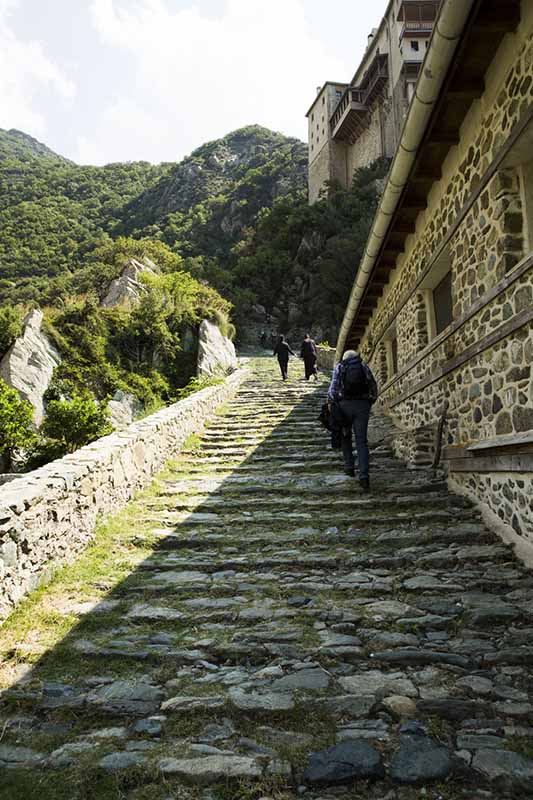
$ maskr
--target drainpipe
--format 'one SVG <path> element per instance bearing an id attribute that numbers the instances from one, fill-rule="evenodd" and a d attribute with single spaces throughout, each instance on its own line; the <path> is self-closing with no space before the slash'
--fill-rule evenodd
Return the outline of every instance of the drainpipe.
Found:
<path id="1" fill-rule="evenodd" d="M 445 0 L 433 33 L 430 46 L 426 55 L 416 89 L 402 133 L 400 143 L 393 161 L 386 186 L 373 225 L 352 289 L 339 334 L 335 357 L 336 362 L 341 360 L 346 340 L 360 302 L 363 296 L 373 268 L 404 188 L 407 183 L 429 121 L 455 53 L 460 38 L 472 8 L 476 0 Z"/>

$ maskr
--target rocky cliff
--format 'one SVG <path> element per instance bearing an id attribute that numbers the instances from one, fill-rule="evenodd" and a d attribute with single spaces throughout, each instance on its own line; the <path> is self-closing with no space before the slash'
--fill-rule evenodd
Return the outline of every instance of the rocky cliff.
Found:
<path id="1" fill-rule="evenodd" d="M 0 363 L 0 377 L 10 386 L 16 389 L 22 398 L 29 401 L 34 410 L 34 421 L 37 426 L 41 425 L 44 415 L 43 397 L 50 384 L 54 371 L 61 361 L 61 357 L 42 330 L 43 313 L 39 310 L 34 310 L 28 314 L 24 322 L 24 328 L 22 336 L 18 338 L 5 355 Z"/>
<path id="2" fill-rule="evenodd" d="M 141 261 L 134 259 L 129 259 L 118 278 L 114 279 L 111 283 L 108 291 L 102 301 L 102 306 L 108 308 L 118 307 L 125 308 L 131 308 L 138 305 L 145 290 L 143 283 L 143 276 L 153 276 L 157 274 L 157 267 L 151 260 L 146 257 Z"/>
<path id="3" fill-rule="evenodd" d="M 223 335 L 218 326 L 204 319 L 200 325 L 199 332 L 197 367 L 197 377 L 221 377 L 231 373 L 237 368 L 237 359 L 234 345 L 228 338 Z"/>
<path id="4" fill-rule="evenodd" d="M 260 208 L 271 205 L 277 198 L 305 188 L 307 183 L 307 148 L 303 143 L 258 126 L 249 126 L 200 147 L 180 163 L 174 166 L 152 187 L 128 204 L 122 227 L 127 234 L 154 224 L 160 226 L 168 215 L 176 213 L 191 215 L 195 207 L 215 200 L 225 198 L 217 218 L 221 232 L 234 233 L 245 225 Z"/>

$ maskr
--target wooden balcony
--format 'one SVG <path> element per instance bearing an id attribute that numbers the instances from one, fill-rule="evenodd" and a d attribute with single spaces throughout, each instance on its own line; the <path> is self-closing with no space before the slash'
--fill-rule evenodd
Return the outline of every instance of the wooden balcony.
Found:
<path id="1" fill-rule="evenodd" d="M 435 22 L 432 20 L 408 20 L 403 23 L 400 35 L 400 42 L 405 38 L 421 36 L 419 37 L 429 36 L 433 29 Z"/>
<path id="2" fill-rule="evenodd" d="M 399 7 L 397 20 L 402 21 L 409 21 L 422 20 L 434 22 L 437 16 L 439 8 L 441 4 L 441 0 L 402 0 Z"/>
<path id="3" fill-rule="evenodd" d="M 359 135 L 364 126 L 364 119 L 367 111 L 367 107 L 364 101 L 364 92 L 360 89 L 352 87 L 348 87 L 339 102 L 330 120 L 330 129 L 332 138 L 338 141 L 354 141 Z"/>
<path id="4" fill-rule="evenodd" d="M 330 120 L 330 127 L 331 137 L 337 141 L 354 142 L 365 127 L 368 117 L 369 106 L 387 83 L 388 79 L 388 55 L 377 53 L 363 77 L 359 87 L 348 87 L 339 102 Z"/>
<path id="5" fill-rule="evenodd" d="M 364 76 L 361 84 L 361 88 L 364 92 L 364 101 L 366 105 L 370 105 L 374 98 L 382 91 L 388 80 L 388 54 L 377 54 L 373 60 L 368 70 Z"/>

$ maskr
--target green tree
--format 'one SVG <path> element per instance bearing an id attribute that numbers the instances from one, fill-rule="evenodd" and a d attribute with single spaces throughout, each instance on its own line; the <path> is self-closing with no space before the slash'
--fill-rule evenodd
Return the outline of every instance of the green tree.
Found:
<path id="1" fill-rule="evenodd" d="M 48 404 L 46 417 L 40 431 L 43 437 L 57 444 L 59 452 L 63 454 L 71 453 L 83 446 L 111 432 L 112 428 L 106 404 L 96 402 L 89 392 L 83 393 L 74 393 L 71 399 L 53 400 Z"/>
<path id="2" fill-rule="evenodd" d="M 0 307 L 0 356 L 6 353 L 17 338 L 22 334 L 23 328 L 23 315 L 22 310 L 18 307 L 8 306 Z"/>
<path id="3" fill-rule="evenodd" d="M 16 390 L 8 386 L 4 381 L 0 379 L 0 454 L 5 471 L 13 470 L 14 461 L 21 451 L 29 448 L 34 444 L 35 438 L 33 423 L 33 410 L 31 404 L 25 400 L 21 400 Z"/>

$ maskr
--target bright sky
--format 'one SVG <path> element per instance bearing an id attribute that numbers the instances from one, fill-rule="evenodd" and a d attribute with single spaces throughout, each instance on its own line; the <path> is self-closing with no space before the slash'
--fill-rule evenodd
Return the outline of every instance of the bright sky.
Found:
<path id="1" fill-rule="evenodd" d="M 361 57 L 371 28 L 378 25 L 388 0 L 209 0 L 0 0 L 0 128 L 18 128 L 36 137 L 56 151 L 80 163 L 100 164 L 121 160 L 171 161 L 180 159 L 196 147 L 244 125 L 256 123 L 305 140 L 307 135 L 305 115 L 318 87 L 326 80 L 349 81 Z"/>

